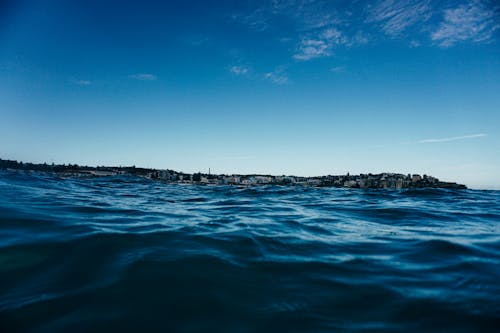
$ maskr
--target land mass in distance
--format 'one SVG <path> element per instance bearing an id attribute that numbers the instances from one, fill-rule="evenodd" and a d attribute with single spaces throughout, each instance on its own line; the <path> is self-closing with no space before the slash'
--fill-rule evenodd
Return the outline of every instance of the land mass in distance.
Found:
<path id="1" fill-rule="evenodd" d="M 276 185 L 326 187 L 353 188 L 378 188 L 391 189 L 426 188 L 467 189 L 466 185 L 442 181 L 434 177 L 426 175 L 391 173 L 349 175 L 331 175 L 312 177 L 262 175 L 258 174 L 243 175 L 237 174 L 228 175 L 222 174 L 200 173 L 190 174 L 167 169 L 159 169 L 141 168 L 133 166 L 127 167 L 97 166 L 99 167 L 83 166 L 72 164 L 46 164 L 25 163 L 12 160 L 0 159 L 0 169 L 8 169 L 32 171 L 40 171 L 54 173 L 62 177 L 101 177 L 121 175 L 131 175 L 170 183 L 211 185 L 236 185 L 243 186 Z"/>

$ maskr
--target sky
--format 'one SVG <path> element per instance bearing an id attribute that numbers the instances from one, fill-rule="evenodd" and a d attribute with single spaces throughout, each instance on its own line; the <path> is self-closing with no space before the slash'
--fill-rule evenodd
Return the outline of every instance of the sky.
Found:
<path id="1" fill-rule="evenodd" d="M 500 188 L 500 3 L 493 1 L 390 1 L 275 0 L 261 1 L 184 1 L 2 0 L 0 4 L 0 158 L 34 162 L 75 163 L 82 165 L 132 165 L 189 172 L 236 173 L 289 174 L 304 176 L 390 172 L 428 174 L 446 181 L 456 181 L 474 188 Z"/>

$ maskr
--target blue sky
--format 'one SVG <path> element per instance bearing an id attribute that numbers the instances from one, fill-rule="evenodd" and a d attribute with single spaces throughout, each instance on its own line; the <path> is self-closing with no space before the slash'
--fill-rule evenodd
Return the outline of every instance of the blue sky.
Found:
<path id="1" fill-rule="evenodd" d="M 311 175 L 376 172 L 424 173 L 480 188 L 500 188 L 500 8 L 495 1 L 337 1 L 313 0 L 235 1 L 39 1 L 20 0 L 0 2 L 0 157 L 26 161 L 104 165 L 134 165 L 194 172 L 211 170 L 218 173 L 257 173 Z"/>

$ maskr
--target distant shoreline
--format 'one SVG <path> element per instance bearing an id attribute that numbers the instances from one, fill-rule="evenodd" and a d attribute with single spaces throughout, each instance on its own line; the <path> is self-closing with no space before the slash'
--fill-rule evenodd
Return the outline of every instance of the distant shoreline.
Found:
<path id="1" fill-rule="evenodd" d="M 352 188 L 374 188 L 397 189 L 428 188 L 467 189 L 465 185 L 452 182 L 441 181 L 437 178 L 428 175 L 389 173 L 349 175 L 331 175 L 312 177 L 284 176 L 276 176 L 255 174 L 247 175 L 234 174 L 230 175 L 205 173 L 195 173 L 191 174 L 165 169 L 137 168 L 133 166 L 127 167 L 113 167 L 103 166 L 97 167 L 81 166 L 74 164 L 50 164 L 44 163 L 40 164 L 19 162 L 14 160 L 6 160 L 0 159 L 0 169 L 7 169 L 33 171 L 41 171 L 54 173 L 64 177 L 100 177 L 122 175 L 131 175 L 169 183 L 211 185 L 239 185 L 243 186 L 276 185 L 323 187 Z"/>

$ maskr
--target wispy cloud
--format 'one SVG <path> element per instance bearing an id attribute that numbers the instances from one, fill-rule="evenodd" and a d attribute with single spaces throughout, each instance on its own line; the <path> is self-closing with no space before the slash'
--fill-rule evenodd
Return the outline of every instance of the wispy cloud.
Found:
<path id="1" fill-rule="evenodd" d="M 350 45 L 366 43 L 366 35 L 358 32 L 350 38 L 344 33 L 342 24 L 347 23 L 338 10 L 338 5 L 328 0 L 272 0 L 264 3 L 246 14 L 237 14 L 232 16 L 233 20 L 239 23 L 247 26 L 251 29 L 263 32 L 275 27 L 276 23 L 286 21 L 292 28 L 291 32 L 295 33 L 294 38 L 286 37 L 280 40 L 285 43 L 295 40 L 296 44 L 292 57 L 296 60 L 305 61 L 316 58 L 332 56 L 334 47 L 340 45 Z"/>
<path id="2" fill-rule="evenodd" d="M 283 85 L 289 83 L 289 79 L 287 74 L 284 68 L 283 67 L 279 67 L 274 70 L 274 71 L 263 74 L 265 79 L 270 81 L 275 84 L 279 85 Z"/>
<path id="3" fill-rule="evenodd" d="M 421 42 L 420 42 L 416 40 L 411 40 L 409 43 L 409 47 L 412 48 L 417 48 L 421 46 Z"/>
<path id="4" fill-rule="evenodd" d="M 279 38 L 279 41 L 282 43 L 287 43 L 292 41 L 292 38 L 288 37 L 281 37 L 283 38 Z"/>
<path id="5" fill-rule="evenodd" d="M 322 28 L 330 26 L 338 21 L 335 9 L 330 0 L 271 0 L 259 5 L 247 13 L 236 13 L 231 17 L 234 21 L 247 26 L 253 30 L 262 32 L 272 28 L 274 19 L 278 17 L 287 19 L 295 24 L 297 29 L 303 31 Z"/>
<path id="6" fill-rule="evenodd" d="M 443 138 L 431 139 L 427 139 L 419 140 L 418 143 L 423 143 L 421 144 L 430 143 L 436 143 L 449 142 L 462 140 L 479 138 L 487 136 L 487 134 L 481 133 L 477 133 L 479 134 L 475 134 L 460 136 Z"/>
<path id="7" fill-rule="evenodd" d="M 89 80 L 77 79 L 78 80 L 73 79 L 72 81 L 71 79 L 71 83 L 76 85 L 83 86 L 90 86 L 92 83 L 93 82 Z"/>
<path id="8" fill-rule="evenodd" d="M 430 4 L 430 0 L 382 0 L 373 5 L 368 6 L 367 22 L 372 22 L 380 24 L 380 27 L 384 33 L 392 37 L 399 37 L 407 28 L 420 22 L 426 21 L 432 16 L 432 10 Z"/>
<path id="9" fill-rule="evenodd" d="M 194 47 L 198 47 L 206 44 L 209 42 L 209 38 L 207 36 L 199 35 L 192 35 L 187 37 L 186 37 L 184 41 L 189 45 Z"/>
<path id="10" fill-rule="evenodd" d="M 495 31 L 500 28 L 500 20 L 495 8 L 488 8 L 479 1 L 472 1 L 471 3 L 463 5 L 450 9 L 444 10 L 444 19 L 436 31 L 431 34 L 431 39 L 436 42 L 442 47 L 449 47 L 459 42 L 468 41 L 477 42 L 486 42 L 491 40 Z"/>
<path id="11" fill-rule="evenodd" d="M 329 56 L 331 55 L 331 46 L 326 41 L 319 39 L 304 39 L 300 41 L 297 47 L 297 51 L 293 56 L 294 59 L 299 60 L 309 60 L 315 58 Z"/>
<path id="12" fill-rule="evenodd" d="M 315 58 L 331 56 L 334 47 L 338 45 L 342 45 L 347 43 L 347 39 L 337 28 L 330 28 L 320 31 L 318 34 L 303 38 L 296 47 L 296 51 L 292 58 L 302 61 L 310 60 Z"/>
<path id="13" fill-rule="evenodd" d="M 229 68 L 229 71 L 233 74 L 237 76 L 244 76 L 248 74 L 249 74 L 249 68 L 245 66 L 233 66 Z"/>
<path id="14" fill-rule="evenodd" d="M 152 81 L 157 80 L 157 76 L 153 74 L 145 73 L 141 73 L 139 74 L 135 74 L 128 76 L 131 78 L 136 80 L 145 81 Z"/>
<path id="15" fill-rule="evenodd" d="M 260 7 L 247 14 L 238 13 L 231 16 L 231 19 L 236 22 L 244 25 L 248 27 L 252 30 L 261 32 L 267 30 L 270 26 L 269 22 L 271 18 L 270 13 L 267 7 Z"/>
<path id="16" fill-rule="evenodd" d="M 330 72 L 337 73 L 344 73 L 346 70 L 345 66 L 338 66 L 330 68 Z"/>
<path id="17" fill-rule="evenodd" d="M 409 48 L 424 46 L 426 41 L 441 47 L 448 47 L 462 41 L 475 43 L 492 41 L 496 31 L 500 30 L 500 7 L 492 0 L 456 0 L 443 1 L 421 0 L 368 0 L 339 2 L 328 0 L 266 0 L 261 2 L 250 2 L 251 10 L 233 15 L 233 20 L 252 29 L 276 38 L 276 34 L 283 26 L 287 26 L 287 36 L 281 39 L 282 44 L 294 43 L 295 47 L 290 49 L 292 58 L 300 63 L 319 58 L 332 57 L 340 47 L 346 48 L 379 41 L 389 38 L 403 38 Z"/>
<path id="18" fill-rule="evenodd" d="M 354 35 L 350 37 L 346 44 L 348 46 L 356 46 L 366 44 L 370 42 L 369 38 L 368 34 L 367 34 L 361 30 L 358 30 Z"/>
<path id="19" fill-rule="evenodd" d="M 299 1 L 299 4 L 289 9 L 288 15 L 296 21 L 300 30 L 307 31 L 328 28 L 328 27 L 337 26 L 341 23 L 342 19 L 335 6 L 331 1 L 311 0 Z"/>

